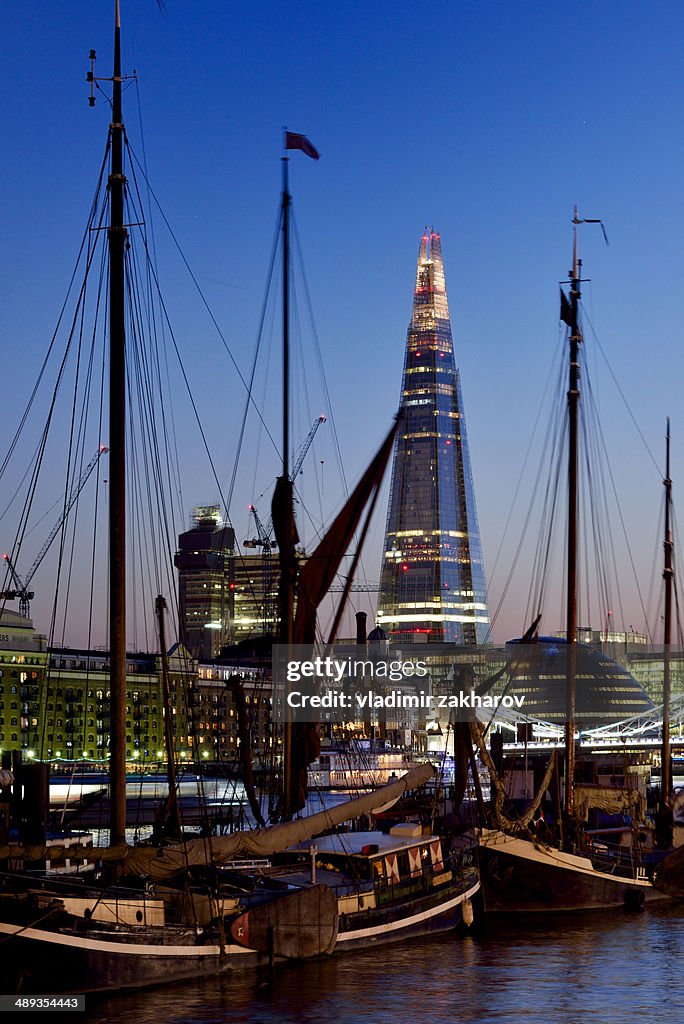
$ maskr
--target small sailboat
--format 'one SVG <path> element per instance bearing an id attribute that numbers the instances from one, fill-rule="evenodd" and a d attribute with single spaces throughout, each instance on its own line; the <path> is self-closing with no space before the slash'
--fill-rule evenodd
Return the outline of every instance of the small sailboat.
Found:
<path id="1" fill-rule="evenodd" d="M 109 247 L 110 435 L 109 549 L 110 553 L 111 734 L 109 846 L 49 850 L 51 865 L 58 867 L 65 858 L 98 867 L 96 874 L 68 880 L 43 871 L 8 872 L 0 879 L 0 937 L 3 949 L 3 976 L 20 992 L 57 993 L 140 987 L 315 956 L 470 924 L 479 883 L 473 847 L 448 852 L 437 835 L 425 835 L 418 825 L 399 825 L 391 834 L 336 831 L 343 823 L 367 815 L 425 783 L 434 773 L 430 765 L 413 768 L 401 778 L 359 798 L 306 817 L 295 817 L 304 807 L 306 772 L 315 754 L 315 737 L 309 727 L 291 724 L 284 735 L 285 782 L 279 824 L 247 832 L 130 846 L 126 840 L 125 433 L 126 414 L 125 315 L 125 250 L 122 89 L 119 4 L 116 0 L 112 102 Z M 283 470 L 274 495 L 273 519 L 280 550 L 280 615 L 282 643 L 314 641 L 317 607 L 333 579 L 368 502 L 376 493 L 395 438 L 393 427 L 350 498 L 300 575 L 295 606 L 296 534 L 288 460 L 288 214 L 290 202 L 285 155 L 282 199 L 284 252 L 284 360 L 285 364 Z M 47 858 L 46 848 L 23 843 L 0 849 L 0 859 L 23 859 L 28 867 Z M 302 135 L 286 139 L 286 148 L 314 149 Z"/>
<path id="2" fill-rule="evenodd" d="M 577 617 L 578 518 L 578 408 L 580 397 L 579 351 L 583 340 L 579 319 L 579 302 L 581 295 L 581 266 L 577 246 L 577 227 L 582 221 L 575 210 L 573 221 L 574 242 L 569 299 L 561 289 L 561 320 L 568 326 L 569 376 L 567 395 L 568 436 L 568 516 L 566 573 L 567 581 L 566 604 L 567 620 L 565 640 L 541 637 L 536 645 L 530 630 L 519 649 L 539 664 L 544 657 L 562 655 L 565 675 L 565 724 L 563 804 L 554 836 L 546 827 L 531 833 L 530 826 L 555 772 L 555 755 L 551 757 L 538 792 L 524 815 L 514 821 L 503 816 L 504 788 L 482 741 L 481 729 L 475 735 L 487 764 L 497 796 L 492 825 L 480 830 L 480 859 L 486 911 L 505 913 L 586 910 L 615 907 L 640 908 L 647 902 L 664 899 L 664 895 L 652 882 L 652 864 L 648 863 L 637 841 L 607 857 L 604 845 L 592 848 L 583 836 L 584 813 L 590 805 L 614 811 L 620 807 L 635 814 L 634 792 L 601 792 L 599 787 L 582 786 L 582 808 L 576 774 L 576 720 L 578 668 Z"/>

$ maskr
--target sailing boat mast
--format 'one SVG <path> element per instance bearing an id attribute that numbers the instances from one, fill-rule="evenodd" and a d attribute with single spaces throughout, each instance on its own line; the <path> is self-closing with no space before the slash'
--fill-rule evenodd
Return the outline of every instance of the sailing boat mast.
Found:
<path id="1" fill-rule="evenodd" d="M 178 803 L 178 791 L 176 775 L 173 723 L 173 713 L 170 688 L 168 658 L 164 614 L 167 606 L 163 595 L 158 595 L 155 602 L 155 609 L 157 614 L 162 678 L 163 711 L 164 715 L 164 736 L 167 765 L 167 773 L 168 795 L 166 807 L 167 833 L 177 838 L 181 833 Z"/>
<path id="2" fill-rule="evenodd" d="M 670 441 L 670 421 L 668 416 L 666 438 L 666 469 L 664 482 L 665 492 L 664 554 L 663 576 L 665 585 L 664 610 L 663 693 L 663 711 L 661 763 L 660 811 L 662 816 L 667 816 L 670 808 L 670 796 L 672 788 L 671 756 L 670 751 L 670 705 L 671 695 L 670 662 L 673 574 L 673 544 L 670 519 L 671 515 Z"/>
<path id="3" fill-rule="evenodd" d="M 108 232 L 110 282 L 109 287 L 110 380 L 109 387 L 110 507 L 109 511 L 110 643 L 110 756 L 110 846 L 125 843 L 126 779 L 126 644 L 125 505 L 126 499 L 125 458 L 125 331 L 124 266 L 127 231 L 124 225 L 124 197 L 122 95 L 119 0 L 115 0 L 114 65 L 113 71 L 112 122 L 110 126 L 111 156 L 111 170 L 108 180 L 110 196 L 110 224 Z"/>
<path id="4" fill-rule="evenodd" d="M 285 154 L 282 158 L 283 172 L 282 209 L 282 244 L 283 248 L 282 263 L 283 270 L 282 293 L 282 327 L 283 337 L 282 356 L 283 368 L 282 427 L 282 487 L 286 489 L 289 502 L 289 510 L 293 509 L 289 468 L 289 408 L 290 370 L 289 319 L 289 286 L 290 282 L 289 259 L 289 217 L 291 202 L 288 179 L 289 157 Z M 279 641 L 283 644 L 291 644 L 294 613 L 294 569 L 292 565 L 293 551 L 289 550 L 287 545 L 279 544 L 279 565 L 281 577 L 281 585 L 279 589 L 279 616 L 280 620 Z"/>
<path id="5" fill-rule="evenodd" d="M 282 331 L 283 339 L 282 360 L 283 384 L 282 413 L 283 421 L 282 474 L 279 483 L 283 501 L 283 514 L 287 521 L 286 530 L 286 543 L 280 538 L 279 549 L 279 565 L 280 575 L 278 596 L 279 614 L 279 627 L 278 640 L 282 644 L 291 646 L 293 635 L 294 601 L 294 583 L 296 568 L 294 564 L 294 516 L 292 490 L 289 474 L 289 384 L 290 370 L 289 325 L 289 218 L 291 199 L 288 182 L 289 157 L 285 154 L 282 158 L 283 173 L 282 204 L 282 267 L 283 271 L 282 292 Z M 286 721 L 283 730 L 283 759 L 282 763 L 284 812 L 286 818 L 290 816 L 293 786 L 291 774 L 293 731 L 291 722 Z"/>
<path id="6" fill-rule="evenodd" d="M 581 275 L 581 265 L 577 252 L 577 225 L 581 223 L 575 206 L 573 221 L 573 264 L 570 273 L 570 336 L 569 385 L 567 394 L 568 410 L 568 507 L 566 629 L 567 651 L 565 747 L 566 754 L 565 763 L 564 811 L 567 822 L 574 814 L 575 739 L 577 597 L 577 554 L 578 486 L 578 418 L 579 394 L 579 347 L 583 339 L 579 325 L 579 307 Z"/>
<path id="7" fill-rule="evenodd" d="M 290 444 L 290 357 L 289 334 L 290 260 L 290 219 L 291 197 L 289 190 L 288 176 L 289 158 L 286 152 L 291 149 L 299 149 L 312 159 L 319 160 L 319 153 L 305 136 L 285 130 L 284 137 L 282 208 L 283 279 L 282 287 L 283 351 L 283 428 L 282 473 L 277 482 L 272 505 L 274 528 L 279 549 L 280 580 L 278 602 L 280 620 L 279 643 L 292 644 L 294 633 L 294 597 L 297 571 L 296 546 L 298 539 L 294 518 L 293 499 L 293 486 L 290 474 L 289 454 Z"/>

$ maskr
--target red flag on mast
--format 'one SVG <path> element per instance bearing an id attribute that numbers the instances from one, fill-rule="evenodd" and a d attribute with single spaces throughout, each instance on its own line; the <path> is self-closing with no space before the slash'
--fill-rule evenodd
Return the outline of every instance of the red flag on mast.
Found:
<path id="1" fill-rule="evenodd" d="M 285 150 L 297 149 L 303 151 L 307 156 L 318 161 L 320 154 L 307 137 L 302 134 L 286 131 L 285 136 Z"/>

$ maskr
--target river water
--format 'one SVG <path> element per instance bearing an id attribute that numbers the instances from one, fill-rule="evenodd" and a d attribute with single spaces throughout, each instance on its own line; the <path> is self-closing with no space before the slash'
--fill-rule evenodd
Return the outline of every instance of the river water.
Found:
<path id="1" fill-rule="evenodd" d="M 419 940 L 278 968 L 271 974 L 226 977 L 139 993 L 105 997 L 87 996 L 85 1020 L 102 1024 L 210 1024 L 295 1024 L 436 1024 L 458 1022 L 529 1024 L 612 1022 L 627 1024 L 679 1020 L 684 1003 L 684 905 L 669 905 L 633 915 L 622 911 L 556 916 L 552 923 L 542 915 L 504 924 L 490 919 L 478 934 L 465 937 L 449 935 L 437 940 Z"/>
<path id="2" fill-rule="evenodd" d="M 93 1024 L 292 1024 L 433 1024 L 465 1022 L 484 1024 L 584 1024 L 591 1021 L 630 1024 L 678 1020 L 684 1003 L 684 904 L 667 904 L 635 914 L 619 911 L 564 915 L 541 915 L 504 922 L 489 918 L 474 935 L 412 940 L 358 953 L 278 967 L 272 974 L 230 976 L 115 996 L 86 995 L 86 1013 L 77 1018 Z M 206 799 L 220 803 L 228 784 L 233 798 L 244 796 L 223 780 L 205 780 Z M 350 794 L 332 793 L 310 798 L 309 814 L 347 798 Z M 148 792 L 146 783 L 142 799 L 159 795 Z"/>

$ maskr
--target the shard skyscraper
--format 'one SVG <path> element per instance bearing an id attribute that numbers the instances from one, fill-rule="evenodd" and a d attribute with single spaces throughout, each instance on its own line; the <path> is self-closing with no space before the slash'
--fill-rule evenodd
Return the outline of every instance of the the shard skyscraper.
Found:
<path id="1" fill-rule="evenodd" d="M 420 243 L 412 315 L 407 336 L 401 399 L 403 415 L 396 441 L 384 548 L 377 621 L 394 643 L 407 641 L 476 644 L 487 640 L 490 618 L 459 375 L 454 358 L 450 319 L 439 233 L 425 231 Z"/>

